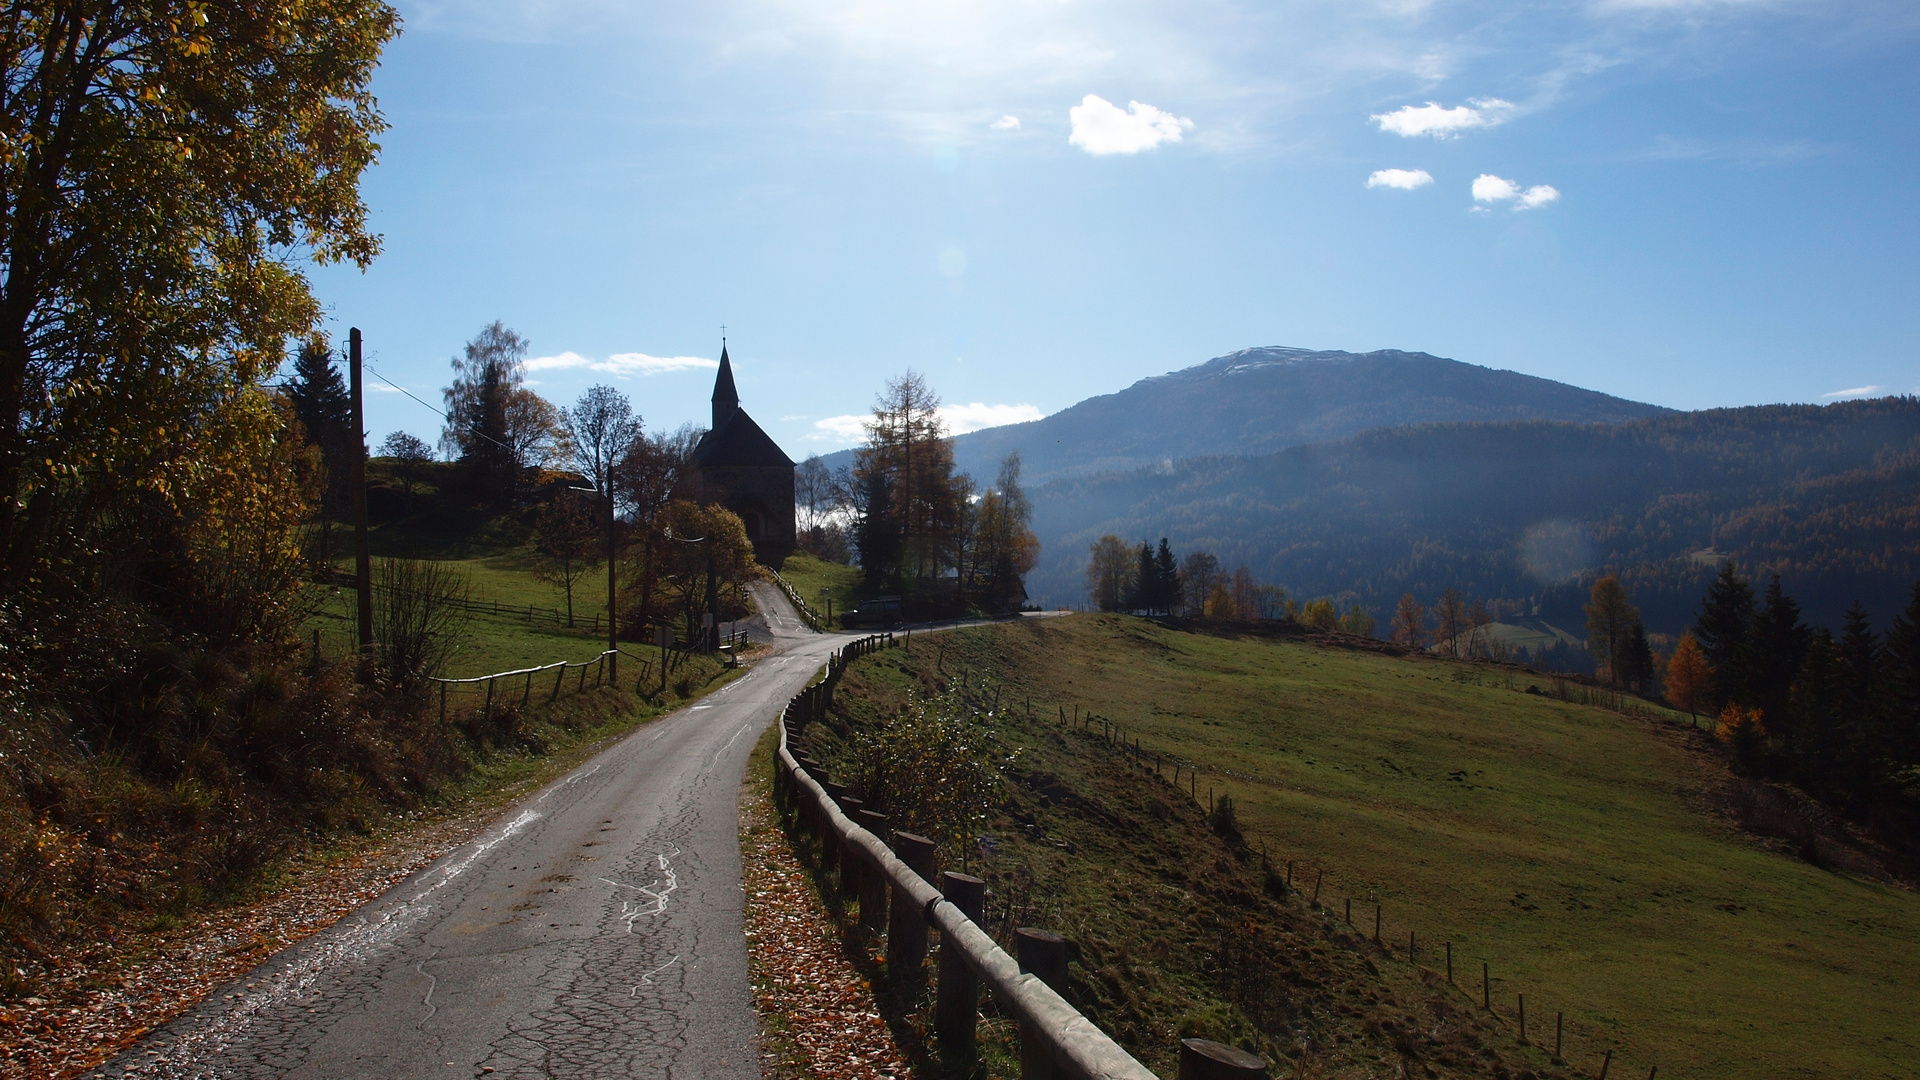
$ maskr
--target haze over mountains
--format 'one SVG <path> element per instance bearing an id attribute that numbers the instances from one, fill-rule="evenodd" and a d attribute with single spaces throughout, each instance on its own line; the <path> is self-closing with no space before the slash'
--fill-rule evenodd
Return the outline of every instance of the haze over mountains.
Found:
<path id="1" fill-rule="evenodd" d="M 1424 353 L 1384 350 L 1361 354 L 1274 346 L 1246 349 L 1188 368 L 1142 380 L 1119 392 L 1090 398 L 1040 420 L 982 430 L 954 437 L 957 469 L 989 483 L 1007 452 L 1020 449 L 1027 484 L 1213 455 L 1263 455 L 1294 446 L 1331 441 L 1372 429 L 1438 422 L 1533 420 L 1618 422 L 1662 415 L 1670 410 L 1519 373 L 1486 368 Z M 829 457 L 829 467 L 851 462 L 850 450 Z"/>

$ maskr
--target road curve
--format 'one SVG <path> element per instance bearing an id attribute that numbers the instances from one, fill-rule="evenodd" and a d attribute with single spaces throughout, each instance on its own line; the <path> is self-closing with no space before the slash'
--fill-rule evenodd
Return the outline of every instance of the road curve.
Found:
<path id="1" fill-rule="evenodd" d="M 746 759 L 763 729 L 846 636 L 805 633 L 777 595 L 761 597 L 778 651 L 707 699 L 644 727 L 506 812 L 478 838 L 427 867 L 326 931 L 282 952 L 89 1075 L 102 1077 L 452 1078 L 759 1077 L 743 924 L 737 798 Z"/>

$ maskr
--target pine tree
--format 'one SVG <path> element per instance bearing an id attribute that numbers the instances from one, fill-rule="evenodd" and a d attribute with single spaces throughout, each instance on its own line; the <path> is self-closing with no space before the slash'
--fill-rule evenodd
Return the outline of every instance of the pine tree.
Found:
<path id="1" fill-rule="evenodd" d="M 1893 621 L 1885 637 L 1879 740 L 1884 758 L 1891 761 L 1898 780 L 1903 778 L 1910 787 L 1920 788 L 1920 582 L 1915 582 L 1907 609 Z"/>
<path id="2" fill-rule="evenodd" d="M 1136 568 L 1126 602 L 1127 608 L 1131 610 L 1143 610 L 1150 614 L 1157 606 L 1158 592 L 1157 571 L 1152 548 L 1148 542 L 1142 541 L 1137 551 Z"/>
<path id="3" fill-rule="evenodd" d="M 1161 537 L 1155 556 L 1155 582 L 1154 606 L 1170 615 L 1179 601 L 1180 585 L 1179 566 L 1166 537 Z"/>
<path id="4" fill-rule="evenodd" d="M 1807 651 L 1810 632 L 1801 621 L 1798 603 L 1784 593 L 1779 574 L 1770 577 L 1763 604 L 1755 620 L 1751 641 L 1752 666 L 1749 676 L 1750 703 L 1758 705 L 1766 716 L 1778 716 L 1787 706 L 1791 687 Z"/>
<path id="5" fill-rule="evenodd" d="M 1710 586 L 1693 629 L 1695 638 L 1712 672 L 1715 695 L 1719 701 L 1745 701 L 1750 697 L 1750 643 L 1755 615 L 1754 595 L 1750 585 L 1739 577 L 1734 562 L 1727 560 Z"/>
<path id="6" fill-rule="evenodd" d="M 309 442 L 319 449 L 328 475 L 321 512 L 330 520 L 346 514 L 351 461 L 349 456 L 352 446 L 350 393 L 345 381 L 333 363 L 333 354 L 324 338 L 315 335 L 302 343 L 295 360 L 292 380 L 287 392 L 297 418 L 306 432 Z"/>

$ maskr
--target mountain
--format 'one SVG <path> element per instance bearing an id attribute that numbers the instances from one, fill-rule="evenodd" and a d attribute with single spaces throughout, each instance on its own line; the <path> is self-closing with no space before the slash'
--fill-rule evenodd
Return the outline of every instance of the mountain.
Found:
<path id="1" fill-rule="evenodd" d="M 1144 379 L 1119 392 L 1090 398 L 1041 420 L 980 430 L 954 438 L 956 465 L 979 480 L 989 483 L 1009 450 L 1021 451 L 1027 484 L 1212 455 L 1262 455 L 1299 445 L 1332 441 L 1373 429 L 1441 422 L 1536 420 L 1616 423 L 1667 414 L 1670 410 L 1511 371 L 1497 370 L 1421 353 L 1386 350 L 1360 354 L 1281 347 L 1249 348 L 1168 374 Z M 830 467 L 851 462 L 845 450 L 828 461 Z"/>
<path id="2" fill-rule="evenodd" d="M 1177 553 L 1210 549 L 1228 571 L 1244 563 L 1260 581 L 1283 585 L 1297 598 L 1329 596 L 1366 605 L 1382 624 L 1402 591 L 1430 604 L 1445 587 L 1486 598 L 1538 598 L 1547 614 L 1580 626 L 1585 587 L 1600 571 L 1618 572 L 1645 610 L 1650 630 L 1675 632 L 1690 619 L 1706 582 L 1728 556 L 1747 574 L 1778 572 L 1811 621 L 1834 626 L 1847 604 L 1858 598 L 1884 626 L 1920 574 L 1920 398 L 1901 397 L 1818 406 L 1768 406 L 1670 414 L 1623 424 L 1577 424 L 1530 421 L 1400 427 L 1259 456 L 1215 457 L 1055 481 L 1030 488 L 1043 555 L 1027 586 L 1035 600 L 1048 604 L 1085 602 L 1083 570 L 1091 542 L 1108 532 L 1134 543 L 1168 536 Z"/>

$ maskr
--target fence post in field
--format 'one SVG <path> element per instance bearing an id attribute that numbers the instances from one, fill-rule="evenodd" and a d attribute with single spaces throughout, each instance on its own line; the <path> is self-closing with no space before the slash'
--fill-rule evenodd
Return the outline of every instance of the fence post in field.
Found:
<path id="1" fill-rule="evenodd" d="M 1453 966 L 1450 939 L 1446 943 L 1446 962 L 1448 983 L 1452 984 L 1454 980 Z"/>
<path id="2" fill-rule="evenodd" d="M 870 932 L 878 932 L 885 926 L 887 910 L 888 878 L 882 866 L 870 863 L 861 867 L 859 883 L 859 895 L 861 910 L 861 926 Z M 877 837 L 888 836 L 887 815 L 864 809 L 854 815 L 855 823 Z M 860 857 L 865 860 L 867 854 L 862 850 Z"/>
<path id="3" fill-rule="evenodd" d="M 444 726 L 446 719 L 448 686 L 447 682 L 442 681 L 440 685 L 440 723 Z"/>
<path id="4" fill-rule="evenodd" d="M 938 978 L 935 1027 L 939 1039 L 950 1047 L 970 1055 L 974 1050 L 978 997 L 978 980 L 957 947 L 943 939 L 938 959 Z M 943 896 L 976 924 L 983 914 L 985 883 L 981 878 L 949 871 L 942 874 L 940 885 Z"/>
<path id="5" fill-rule="evenodd" d="M 531 686 L 533 679 L 533 671 L 527 673 L 523 695 L 522 709 L 524 710 L 530 703 Z"/>
<path id="6" fill-rule="evenodd" d="M 1490 998 L 1490 977 L 1489 964 L 1483 961 L 1483 1006 L 1487 1011 L 1491 1012 Z"/>
<path id="7" fill-rule="evenodd" d="M 1605 1055 L 1599 1075 L 1598 1080 L 1606 1080 L 1607 1075 L 1609 1070 L 1613 1051 L 1609 1049 L 1605 1051 Z"/>
<path id="8" fill-rule="evenodd" d="M 493 677 L 488 677 L 486 700 L 483 710 L 483 720 L 491 722 L 491 704 L 493 699 L 495 680 Z"/>
<path id="9" fill-rule="evenodd" d="M 1016 928 L 1016 958 L 1020 972 L 1034 974 L 1044 983 L 1064 997 L 1068 986 L 1068 946 L 1065 938 L 1059 934 L 1031 927 Z M 1054 1074 L 1052 1047 L 1041 1030 L 1029 1023 L 1021 1022 L 1019 1042 L 1022 1080 L 1051 1080 Z"/>
<path id="10" fill-rule="evenodd" d="M 887 941 L 887 964 L 894 985 L 918 990 L 922 969 L 928 947 L 928 932 L 923 912 L 906 892 L 896 889 L 892 894 Z M 892 847 L 903 863 L 923 880 L 933 881 L 936 844 L 927 838 L 907 832 L 895 832 Z"/>
<path id="11" fill-rule="evenodd" d="M 1382 909 L 1382 905 L 1376 902 L 1376 922 L 1373 938 L 1375 943 L 1381 943 Z"/>
<path id="12" fill-rule="evenodd" d="M 1564 1018 L 1564 1012 L 1556 1012 L 1556 1031 L 1553 1057 L 1556 1062 L 1562 1058 L 1562 1042 Z"/>
<path id="13" fill-rule="evenodd" d="M 579 693 L 584 691 L 584 682 L 586 675 L 587 664 L 580 665 L 580 672 L 576 692 Z"/>
<path id="14" fill-rule="evenodd" d="M 1319 868 L 1316 873 L 1316 882 L 1311 902 L 1313 907 L 1317 908 L 1318 904 L 1318 899 L 1324 875 L 1324 868 Z"/>
<path id="15" fill-rule="evenodd" d="M 1207 1040 L 1190 1038 L 1181 1040 L 1177 1080 L 1263 1080 L 1268 1076 L 1266 1063 L 1257 1056 L 1228 1045 Z"/>
<path id="16" fill-rule="evenodd" d="M 550 697 L 550 703 L 556 702 L 560 693 L 564 679 L 565 665 L 563 661 L 558 667 L 555 686 Z"/>
<path id="17" fill-rule="evenodd" d="M 1524 994 L 1517 995 L 1518 1003 L 1519 1040 L 1523 1045 L 1528 1042 L 1526 1031 L 1526 1018 Z"/>

